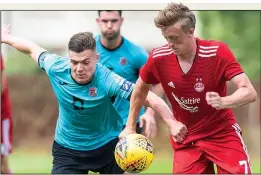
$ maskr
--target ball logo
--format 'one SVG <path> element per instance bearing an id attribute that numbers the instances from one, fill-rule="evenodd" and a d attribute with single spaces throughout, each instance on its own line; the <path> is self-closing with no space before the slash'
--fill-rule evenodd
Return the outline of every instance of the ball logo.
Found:
<path id="1" fill-rule="evenodd" d="M 97 89 L 95 87 L 91 87 L 89 90 L 89 95 L 93 97 L 95 97 L 97 94 Z"/>
<path id="2" fill-rule="evenodd" d="M 198 92 L 202 92 L 203 91 L 205 87 L 203 83 L 202 82 L 202 78 L 197 78 L 196 81 L 197 81 L 195 85 L 194 84 L 194 89 Z"/>
<path id="3" fill-rule="evenodd" d="M 122 65 L 126 65 L 127 63 L 127 59 L 125 57 L 121 57 L 123 58 L 120 58 L 120 64 Z"/>

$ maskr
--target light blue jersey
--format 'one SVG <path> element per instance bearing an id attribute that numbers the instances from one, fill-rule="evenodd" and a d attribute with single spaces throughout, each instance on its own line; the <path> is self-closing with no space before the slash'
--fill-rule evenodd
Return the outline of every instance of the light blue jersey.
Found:
<path id="1" fill-rule="evenodd" d="M 123 126 L 122 120 L 119 114 L 112 105 L 111 98 L 117 96 L 121 98 L 128 99 L 133 89 L 133 84 L 127 81 L 97 62 L 96 71 L 93 79 L 89 84 L 81 85 L 74 81 L 71 75 L 70 62 L 69 58 L 65 58 L 57 55 L 46 52 L 43 52 L 39 58 L 39 64 L 41 68 L 43 68 L 49 77 L 53 89 L 58 101 L 59 109 L 59 116 L 57 122 L 55 133 L 55 141 L 59 144 L 67 148 L 83 151 L 92 150 L 100 147 L 119 136 Z"/>
<path id="2" fill-rule="evenodd" d="M 99 60 L 100 63 L 105 66 L 112 70 L 117 74 L 131 82 L 136 83 L 137 80 L 139 76 L 139 71 L 142 66 L 146 63 L 148 57 L 148 53 L 142 48 L 141 47 L 136 45 L 124 37 L 122 38 L 122 42 L 120 46 L 116 49 L 110 50 L 101 45 L 100 36 L 99 34 L 97 37 L 96 35 L 96 44 L 97 42 L 96 49 L 97 53 L 100 55 Z M 120 114 L 123 120 L 124 125 L 126 124 L 128 116 L 130 104 L 130 102 L 124 99 L 117 97 L 116 98 L 114 104 L 115 107 Z M 141 116 L 144 112 L 144 106 L 141 110 L 140 114 Z M 140 117 L 139 117 L 137 122 L 138 122 Z"/>

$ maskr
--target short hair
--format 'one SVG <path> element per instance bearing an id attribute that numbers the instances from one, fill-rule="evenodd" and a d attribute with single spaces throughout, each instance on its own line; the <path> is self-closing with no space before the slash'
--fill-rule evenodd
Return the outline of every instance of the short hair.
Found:
<path id="1" fill-rule="evenodd" d="M 118 12 L 121 17 L 122 13 L 122 10 L 98 10 L 98 14 L 100 17 L 100 13 L 103 11 L 111 12 L 114 11 L 118 11 Z"/>
<path id="2" fill-rule="evenodd" d="M 91 32 L 81 32 L 76 34 L 71 37 L 69 42 L 68 45 L 68 49 L 71 51 L 78 53 L 82 52 L 86 50 L 95 50 L 96 48 L 96 41 Z"/>
<path id="3" fill-rule="evenodd" d="M 154 22 L 156 27 L 161 28 L 168 27 L 176 23 L 177 22 L 182 20 L 182 26 L 181 26 L 184 31 L 188 30 L 191 28 L 195 28 L 196 22 L 196 18 L 194 13 L 186 6 L 181 3 L 169 3 L 163 10 L 159 11 L 158 15 L 154 18 Z"/>

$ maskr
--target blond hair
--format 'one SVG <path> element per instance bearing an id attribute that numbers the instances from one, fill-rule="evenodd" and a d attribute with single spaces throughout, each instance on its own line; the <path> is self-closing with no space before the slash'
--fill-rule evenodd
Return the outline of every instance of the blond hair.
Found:
<path id="1" fill-rule="evenodd" d="M 161 28 L 168 27 L 180 21 L 182 21 L 182 26 L 181 26 L 183 30 L 188 30 L 191 28 L 195 28 L 196 20 L 194 13 L 186 6 L 181 3 L 169 3 L 163 10 L 159 11 L 158 15 L 155 17 L 154 22 L 156 27 Z"/>

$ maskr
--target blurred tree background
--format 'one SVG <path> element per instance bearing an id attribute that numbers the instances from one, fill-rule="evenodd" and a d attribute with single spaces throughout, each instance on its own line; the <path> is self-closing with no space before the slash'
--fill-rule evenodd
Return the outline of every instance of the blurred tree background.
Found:
<path id="1" fill-rule="evenodd" d="M 260 20 L 261 11 L 200 11 L 199 16 L 201 28 L 201 37 L 205 39 L 209 39 L 220 40 L 226 43 L 232 50 L 232 51 L 242 66 L 246 73 L 250 78 L 252 80 L 256 81 L 260 79 L 260 24 Z"/>

